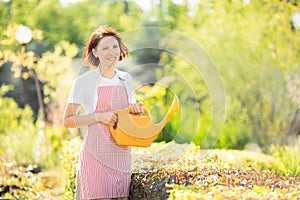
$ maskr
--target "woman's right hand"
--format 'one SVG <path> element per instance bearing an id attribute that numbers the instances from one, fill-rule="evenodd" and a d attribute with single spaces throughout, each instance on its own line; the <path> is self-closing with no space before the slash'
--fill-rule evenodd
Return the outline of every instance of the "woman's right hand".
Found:
<path id="1" fill-rule="evenodd" d="M 131 104 L 130 106 L 132 115 L 133 114 L 137 114 L 144 113 L 144 106 L 143 102 L 139 102 L 135 104 Z"/>
<path id="2" fill-rule="evenodd" d="M 118 119 L 117 115 L 110 111 L 111 112 L 100 112 L 94 114 L 96 114 L 96 118 L 97 122 L 98 122 L 102 123 L 106 125 L 110 125 L 114 126 Z"/>

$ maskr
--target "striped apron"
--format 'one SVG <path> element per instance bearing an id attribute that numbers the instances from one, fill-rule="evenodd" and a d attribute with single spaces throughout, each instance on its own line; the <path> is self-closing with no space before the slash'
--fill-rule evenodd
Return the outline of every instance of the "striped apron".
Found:
<path id="1" fill-rule="evenodd" d="M 81 200 L 85 200 L 101 198 L 112 198 L 125 197 L 129 196 L 131 156 L 130 147 L 117 145 L 109 130 L 109 126 L 101 123 L 96 123 L 88 127 L 88 132 L 84 140 L 79 163 L 79 186 L 79 194 Z M 96 110 L 96 112 L 105 112 L 125 108 L 129 106 L 125 85 L 114 85 L 112 86 L 98 86 L 98 100 Z"/>

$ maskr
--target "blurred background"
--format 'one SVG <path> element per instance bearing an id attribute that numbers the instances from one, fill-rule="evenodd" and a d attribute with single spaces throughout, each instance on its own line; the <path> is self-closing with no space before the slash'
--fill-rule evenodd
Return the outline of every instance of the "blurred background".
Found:
<path id="1" fill-rule="evenodd" d="M 117 67 L 132 74 L 138 100 L 143 101 L 150 109 L 156 122 L 160 121 L 168 109 L 175 92 L 179 97 L 183 108 L 182 112 L 175 115 L 157 138 L 157 142 L 174 140 L 178 143 L 193 143 L 203 149 L 219 148 L 224 149 L 244 149 L 271 154 L 277 148 L 284 146 L 292 147 L 299 146 L 298 137 L 300 133 L 300 0 L 217 0 L 97 0 L 0 0 L 0 160 L 3 167 L 8 163 L 20 166 L 34 166 L 31 170 L 44 171 L 59 168 L 61 162 L 63 143 L 77 136 L 84 137 L 84 130 L 68 130 L 62 126 L 62 116 L 71 86 L 77 75 L 91 68 L 81 65 L 80 59 L 85 43 L 92 32 L 100 25 L 108 25 L 125 34 L 136 29 L 141 29 L 140 34 L 133 34 L 124 40 L 131 50 L 129 58 L 119 63 Z M 151 48 L 135 49 L 134 45 L 162 46 L 162 38 L 144 27 L 152 27 L 180 32 L 186 40 L 196 42 L 206 53 L 206 57 L 199 57 L 199 63 L 204 59 L 211 60 L 218 72 L 218 78 L 222 81 L 226 95 L 224 99 L 225 108 L 224 113 L 225 119 L 221 132 L 214 132 L 211 92 L 205 79 L 189 61 L 184 58 L 161 49 Z"/>

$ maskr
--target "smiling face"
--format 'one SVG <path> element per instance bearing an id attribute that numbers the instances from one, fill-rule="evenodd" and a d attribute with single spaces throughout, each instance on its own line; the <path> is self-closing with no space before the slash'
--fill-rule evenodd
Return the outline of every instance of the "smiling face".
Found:
<path id="1" fill-rule="evenodd" d="M 115 65 L 119 60 L 120 56 L 120 49 L 119 44 L 116 38 L 112 36 L 105 36 L 100 40 L 98 44 L 93 50 L 93 52 L 94 56 L 99 58 L 101 67 L 111 67 Z"/>
<path id="2" fill-rule="evenodd" d="M 88 41 L 87 42 L 82 55 L 82 62 L 84 65 L 95 66 L 102 66 L 106 67 L 108 66 L 103 66 L 108 64 L 106 59 L 104 57 L 103 62 L 104 63 L 100 63 L 101 60 L 99 58 L 100 54 L 104 53 L 105 48 L 101 50 L 101 46 L 102 46 L 106 45 L 103 43 L 109 42 L 106 40 L 110 40 L 109 44 L 110 43 L 117 44 L 119 48 L 118 49 L 120 55 L 119 56 L 118 60 L 120 61 L 124 59 L 129 56 L 129 51 L 125 44 L 124 43 L 120 35 L 117 31 L 110 27 L 104 26 L 100 26 L 99 28 L 92 33 Z M 107 45 L 108 48 L 111 48 L 111 45 Z M 117 50 L 116 45 L 114 48 Z"/>

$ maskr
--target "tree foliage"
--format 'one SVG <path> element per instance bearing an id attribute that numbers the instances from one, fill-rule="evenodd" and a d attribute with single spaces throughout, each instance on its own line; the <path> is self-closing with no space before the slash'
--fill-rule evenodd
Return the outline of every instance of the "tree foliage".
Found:
<path id="1" fill-rule="evenodd" d="M 191 17 L 185 13 L 184 23 L 178 23 L 176 29 L 188 35 L 203 47 L 216 64 L 224 84 L 227 96 L 226 100 L 227 104 L 226 121 L 221 135 L 211 135 L 210 131 L 204 131 L 208 124 L 203 125 L 194 141 L 205 147 L 212 146 L 214 141 L 219 137 L 215 147 L 236 148 L 243 148 L 247 142 L 256 142 L 262 147 L 266 147 L 272 143 L 281 143 L 288 134 L 287 129 L 291 122 L 293 116 L 296 111 L 292 106 L 286 86 L 287 81 L 286 76 L 299 71 L 299 60 L 300 44 L 299 37 L 300 31 L 293 28 L 291 22 L 291 17 L 299 8 L 297 2 L 276 1 L 272 2 L 251 1 L 247 4 L 241 1 L 212 1 L 208 0 L 199 2 L 195 16 Z M 164 65 L 169 65 L 180 71 L 182 75 L 192 82 L 198 83 L 198 86 L 193 88 L 200 97 L 209 94 L 204 82 L 193 79 L 195 75 L 185 63 L 180 59 L 170 56 L 162 61 Z M 202 121 L 208 122 L 212 114 L 209 109 L 211 104 L 208 97 L 200 106 Z M 201 142 L 205 137 L 212 137 L 206 144 Z"/>
<path id="2" fill-rule="evenodd" d="M 291 98 L 295 98 L 291 89 L 295 84 L 287 84 L 292 73 L 299 73 L 300 31 L 294 28 L 291 20 L 292 16 L 299 8 L 299 1 L 241 1 L 237 0 L 231 1 L 224 0 L 220 1 L 205 0 L 197 3 L 188 1 L 180 4 L 169 0 L 164 0 L 153 2 L 151 10 L 147 12 L 143 12 L 134 1 L 100 1 L 86 0 L 63 7 L 57 0 L 36 0 L 32 1 L 16 0 L 7 3 L 0 1 L 0 8 L 1 34 L 1 56 L 5 61 L 12 60 L 14 64 L 12 68 L 16 75 L 21 75 L 19 64 L 23 64 L 39 75 L 38 79 L 43 82 L 47 102 L 54 102 L 60 99 L 66 99 L 66 94 L 62 94 L 70 85 L 75 74 L 66 79 L 72 56 L 80 56 L 80 49 L 91 32 L 99 25 L 109 25 L 122 32 L 145 26 L 152 26 L 170 29 L 184 34 L 200 45 L 207 53 L 215 63 L 225 87 L 226 95 L 226 119 L 222 133 L 218 135 L 214 135 L 211 130 L 215 126 L 211 124 L 213 115 L 211 111 L 212 103 L 209 90 L 204 77 L 197 76 L 191 65 L 182 58 L 160 50 L 142 49 L 131 54 L 135 61 L 142 63 L 149 62 L 158 62 L 162 69 L 156 69 L 158 81 L 168 76 L 178 77 L 179 74 L 192 83 L 193 87 L 189 89 L 178 81 L 170 82 L 167 87 L 176 88 L 182 99 L 182 103 L 188 102 L 187 115 L 180 119 L 173 120 L 172 124 L 167 126 L 163 135 L 167 137 L 168 141 L 174 137 L 175 127 L 184 126 L 179 120 L 186 119 L 184 127 L 179 129 L 183 135 L 177 138 L 179 142 L 193 141 L 204 147 L 244 148 L 247 143 L 254 142 L 263 147 L 273 143 L 279 143 L 283 141 L 283 137 L 290 134 L 291 130 L 296 130 L 292 123 L 297 117 L 298 108 L 291 102 Z M 28 44 L 26 53 L 15 44 L 14 34 L 15 28 L 14 24 L 21 24 L 30 26 L 34 31 L 36 39 Z M 156 34 L 146 33 L 141 36 L 135 35 L 130 39 L 144 43 L 151 41 L 162 43 L 161 38 L 155 38 Z M 196 110 L 201 113 L 199 119 L 193 117 L 187 118 Z M 164 100 L 171 99 L 172 93 L 166 92 Z M 34 75 L 22 72 L 23 79 Z M 188 133 L 190 129 L 196 129 L 196 135 Z M 62 89 L 61 80 L 65 80 L 66 88 Z M 43 39 L 38 41 L 36 36 L 43 34 Z M 80 48 L 78 55 L 76 48 L 73 44 Z M 194 125 L 200 120 L 199 126 Z M 168 105 L 165 101 L 165 111 Z"/>

